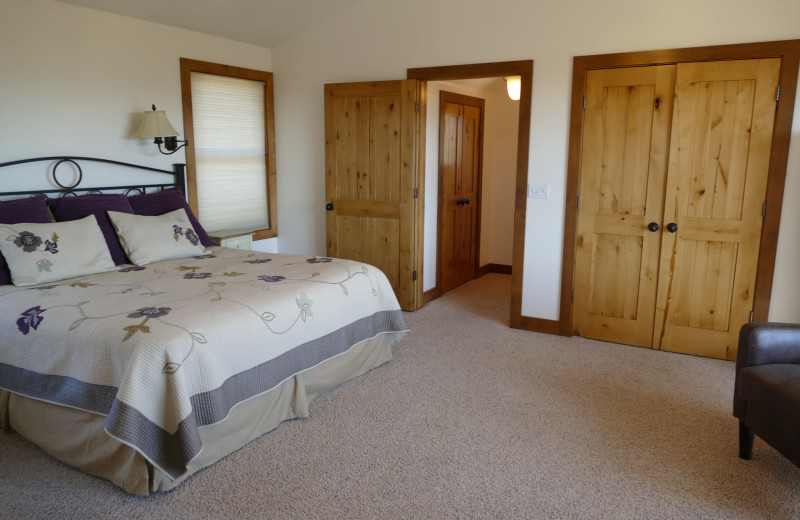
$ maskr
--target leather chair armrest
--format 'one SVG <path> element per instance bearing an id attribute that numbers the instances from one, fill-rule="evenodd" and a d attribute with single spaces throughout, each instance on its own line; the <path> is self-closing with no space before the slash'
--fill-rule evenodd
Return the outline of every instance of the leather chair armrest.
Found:
<path id="1" fill-rule="evenodd" d="M 734 391 L 734 415 L 742 421 L 745 419 L 747 404 L 739 393 L 739 371 L 745 367 L 769 364 L 800 364 L 800 324 L 761 322 L 747 323 L 741 328 L 738 346 Z"/>
<path id="2" fill-rule="evenodd" d="M 768 364 L 800 364 L 800 324 L 763 322 L 747 323 L 741 328 L 740 332 L 737 356 L 737 371 L 745 367 Z"/>

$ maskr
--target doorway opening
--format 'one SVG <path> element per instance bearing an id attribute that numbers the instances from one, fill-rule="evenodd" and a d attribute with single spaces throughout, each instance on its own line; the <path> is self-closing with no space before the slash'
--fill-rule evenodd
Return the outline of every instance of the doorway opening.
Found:
<path id="1" fill-rule="evenodd" d="M 437 167 L 438 190 L 432 175 L 427 180 L 430 195 L 437 193 L 436 235 L 435 294 L 441 294 L 489 272 L 511 274 L 516 143 L 518 116 L 518 102 L 509 98 L 503 77 L 439 82 L 433 80 L 427 84 L 429 138 L 427 143 L 426 162 L 429 168 Z M 434 100 L 439 100 L 437 110 Z"/>
<path id="2" fill-rule="evenodd" d="M 439 100 L 438 91 L 435 96 L 430 90 L 430 83 L 469 80 L 499 81 L 504 86 L 503 77 L 519 76 L 521 80 L 521 92 L 518 104 L 516 135 L 510 139 L 516 142 L 513 164 L 513 231 L 511 241 L 511 301 L 510 326 L 517 328 L 522 328 L 521 304 L 527 183 L 528 179 L 528 164 L 533 60 L 521 61 L 408 69 L 407 77 L 428 82 L 427 95 L 427 111 L 433 112 L 438 123 L 438 105 Z M 437 186 L 436 190 L 425 190 L 429 195 L 426 202 L 424 249 L 425 253 L 424 286 L 424 303 L 441 295 L 441 286 L 433 281 L 438 279 L 436 266 L 438 255 L 432 255 L 431 251 L 436 251 L 438 222 L 435 216 L 439 206 L 438 201 L 438 175 L 433 174 L 438 170 L 439 133 L 437 124 L 435 131 L 429 128 L 426 132 L 426 186 Z M 476 270 L 481 274 L 480 267 L 486 267 L 487 271 L 494 268 L 490 263 L 496 263 L 498 270 L 509 270 L 500 266 L 505 264 L 487 261 Z M 436 166 L 432 167 L 427 155 L 433 145 L 436 150 Z M 482 249 L 491 243 L 485 240 L 480 243 Z M 488 180 L 490 172 L 484 170 L 484 178 Z"/>

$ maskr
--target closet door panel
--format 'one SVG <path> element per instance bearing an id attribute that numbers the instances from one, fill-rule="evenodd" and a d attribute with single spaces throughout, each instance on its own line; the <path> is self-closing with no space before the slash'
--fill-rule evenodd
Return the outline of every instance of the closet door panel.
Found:
<path id="1" fill-rule="evenodd" d="M 780 67 L 780 59 L 761 59 L 678 64 L 675 102 L 664 212 L 664 225 L 675 223 L 678 231 L 663 233 L 659 284 L 653 341 L 656 348 L 725 359 L 735 359 L 739 328 L 748 321 L 752 305 L 775 110 L 775 97 Z"/>
<path id="2" fill-rule="evenodd" d="M 657 284 L 660 232 L 647 229 L 651 222 L 661 223 L 675 72 L 674 65 L 589 71 L 587 82 L 578 221 L 573 318 L 574 333 L 586 337 L 650 347 Z"/>

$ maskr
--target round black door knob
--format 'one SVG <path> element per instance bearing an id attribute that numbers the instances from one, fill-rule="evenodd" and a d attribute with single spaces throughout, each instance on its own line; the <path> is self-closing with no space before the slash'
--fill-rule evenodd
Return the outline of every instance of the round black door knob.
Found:
<path id="1" fill-rule="evenodd" d="M 470 199 L 465 199 L 465 202 L 463 202 L 467 205 L 471 204 L 470 203 Z"/>
<path id="2" fill-rule="evenodd" d="M 659 230 L 659 226 L 658 223 L 654 222 L 650 222 L 652 223 L 649 223 L 648 228 L 651 232 L 655 232 Z"/>
<path id="3" fill-rule="evenodd" d="M 667 231 L 671 232 L 669 233 L 674 233 L 678 230 L 678 226 L 676 223 L 672 222 L 666 226 Z"/>
<path id="4" fill-rule="evenodd" d="M 327 204 L 326 205 L 326 210 L 331 211 L 334 209 L 334 205 L 333 203 L 329 203 Z"/>

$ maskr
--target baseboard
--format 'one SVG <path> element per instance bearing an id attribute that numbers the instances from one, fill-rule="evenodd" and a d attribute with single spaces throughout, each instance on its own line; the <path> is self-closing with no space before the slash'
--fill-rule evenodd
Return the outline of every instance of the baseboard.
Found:
<path id="1" fill-rule="evenodd" d="M 475 278 L 478 278 L 488 273 L 509 274 L 509 276 L 512 272 L 512 267 L 509 265 L 490 263 L 476 269 Z"/>
<path id="2" fill-rule="evenodd" d="M 519 322 L 519 326 L 514 328 L 533 332 L 537 332 L 555 335 L 569 335 L 567 334 L 561 334 L 560 327 L 560 322 L 557 320 L 550 320 L 532 317 L 521 316 Z"/>
<path id="3" fill-rule="evenodd" d="M 435 299 L 441 296 L 442 294 L 438 287 L 435 287 L 423 293 L 423 306 Z"/>

